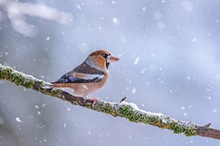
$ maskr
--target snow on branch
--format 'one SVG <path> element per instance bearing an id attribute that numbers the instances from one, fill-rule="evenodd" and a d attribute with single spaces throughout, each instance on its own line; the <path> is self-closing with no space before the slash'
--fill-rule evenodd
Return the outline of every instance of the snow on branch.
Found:
<path id="1" fill-rule="evenodd" d="M 200 126 L 194 123 L 183 121 L 177 120 L 164 115 L 160 113 L 155 113 L 139 109 L 134 103 L 128 103 L 123 100 L 119 102 L 110 102 L 101 100 L 96 102 L 92 109 L 92 101 L 89 99 L 84 99 L 80 97 L 73 96 L 68 93 L 61 90 L 55 89 L 45 89 L 41 87 L 43 87 L 50 84 L 49 83 L 31 76 L 15 70 L 10 67 L 6 66 L 0 65 L 0 80 L 7 80 L 19 86 L 23 86 L 30 89 L 43 93 L 43 94 L 55 97 L 71 103 L 71 104 L 80 106 L 96 111 L 104 113 L 109 114 L 115 117 L 120 117 L 128 119 L 130 122 L 141 123 L 158 127 L 160 128 L 172 130 L 175 134 L 183 133 L 187 136 L 197 136 L 195 135 L 212 138 L 220 140 L 220 130 L 210 128 L 211 123 L 204 126 Z"/>

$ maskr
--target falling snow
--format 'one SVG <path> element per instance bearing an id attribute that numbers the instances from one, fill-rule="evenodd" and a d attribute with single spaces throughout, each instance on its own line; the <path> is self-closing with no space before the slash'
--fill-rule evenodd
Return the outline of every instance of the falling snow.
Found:
<path id="1" fill-rule="evenodd" d="M 198 39 L 194 38 L 193 37 L 192 42 L 196 42 L 197 40 Z"/>
<path id="2" fill-rule="evenodd" d="M 217 1 L 205 2 L 200 0 L 194 1 L 187 0 L 177 1 L 160 0 L 156 1 L 119 1 L 115 0 L 107 1 L 100 0 L 94 1 L 77 1 L 63 2 L 51 0 L 43 2 L 39 1 L 35 3 L 17 0 L 13 1 L 1 0 L 0 9 L 0 31 L 2 35 L 0 51 L 0 64 L 7 65 L 51 83 L 81 63 L 93 51 L 99 49 L 106 49 L 120 58 L 119 62 L 110 64 L 109 69 L 109 79 L 103 88 L 88 96 L 100 98 L 106 101 L 113 101 L 117 102 L 124 97 L 128 98 L 124 101 L 134 103 L 120 103 L 132 106 L 137 110 L 141 109 L 165 113 L 169 116 L 180 120 L 199 121 L 197 124 L 212 122 L 214 127 L 220 123 L 218 116 L 220 108 L 220 66 L 219 47 L 220 29 L 219 24 L 220 20 L 218 15 L 220 7 Z M 155 140 L 155 133 L 145 129 L 152 128 L 148 125 L 135 125 L 126 120 L 119 118 L 114 118 L 79 107 L 38 93 L 30 89 L 16 87 L 5 80 L 0 80 L 0 104 L 1 110 L 0 125 L 8 129 L 1 132 L 0 138 L 2 143 L 9 145 L 51 145 L 68 145 L 67 143 L 74 145 L 88 145 L 88 141 L 93 145 L 114 145 L 115 141 L 122 145 L 161 145 L 165 146 L 174 145 L 207 145 L 218 146 L 219 142 L 197 138 L 193 141 L 183 135 L 178 139 L 170 132 Z M 64 89 L 71 94 L 71 89 Z M 157 131 L 163 133 L 163 128 Z M 166 118 L 161 121 L 166 122 Z"/>
<path id="3" fill-rule="evenodd" d="M 117 18 L 115 17 L 114 16 L 112 20 L 115 25 L 118 25 L 119 23 Z"/>
<path id="4" fill-rule="evenodd" d="M 46 40 L 49 41 L 50 39 L 50 37 L 47 37 Z"/>
<path id="5" fill-rule="evenodd" d="M 76 8 L 80 10 L 83 8 L 79 5 L 76 5 Z"/>
<path id="6" fill-rule="evenodd" d="M 133 88 L 132 91 L 133 94 L 137 93 L 136 92 L 136 88 Z"/>
<path id="7" fill-rule="evenodd" d="M 133 65 L 137 65 L 140 59 L 140 57 L 137 57 L 134 62 Z"/>
<path id="8" fill-rule="evenodd" d="M 15 120 L 20 123 L 22 122 L 19 117 L 15 117 L 17 118 Z"/>
<path id="9" fill-rule="evenodd" d="M 211 110 L 215 113 L 218 111 L 215 109 Z"/>

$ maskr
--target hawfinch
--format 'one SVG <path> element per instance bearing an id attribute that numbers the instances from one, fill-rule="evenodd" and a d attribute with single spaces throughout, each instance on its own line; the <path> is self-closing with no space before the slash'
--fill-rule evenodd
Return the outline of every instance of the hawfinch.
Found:
<path id="1" fill-rule="evenodd" d="M 108 68 L 110 63 L 115 62 L 119 60 L 117 57 L 105 50 L 97 50 L 89 55 L 82 64 L 81 64 L 75 68 L 71 71 L 65 74 L 59 79 L 56 81 L 51 83 L 52 88 L 69 88 L 73 89 L 73 94 L 76 96 L 84 97 L 88 97 L 89 94 L 93 93 L 103 87 L 106 82 L 108 78 Z"/>

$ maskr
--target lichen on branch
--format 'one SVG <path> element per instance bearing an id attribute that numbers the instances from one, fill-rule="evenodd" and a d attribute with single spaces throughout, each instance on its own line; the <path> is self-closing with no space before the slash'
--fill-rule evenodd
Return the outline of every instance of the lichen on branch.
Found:
<path id="1" fill-rule="evenodd" d="M 220 139 L 220 130 L 210 128 L 210 124 L 204 126 L 200 126 L 194 123 L 189 122 L 185 121 L 181 121 L 171 118 L 160 113 L 155 113 L 139 109 L 134 103 L 129 103 L 124 101 L 118 102 L 109 102 L 100 100 L 96 102 L 93 108 L 92 107 L 93 102 L 89 99 L 85 99 L 81 97 L 77 97 L 70 94 L 64 91 L 57 89 L 46 89 L 42 87 L 49 85 L 50 83 L 44 81 L 23 73 L 15 70 L 8 66 L 4 66 L 0 64 L 0 80 L 7 80 L 19 86 L 23 86 L 26 88 L 32 89 L 39 92 L 43 93 L 43 94 L 58 98 L 71 103 L 71 104 L 80 106 L 96 111 L 111 115 L 115 117 L 120 117 L 125 118 L 131 122 L 138 123 L 143 123 L 143 124 L 155 126 L 160 128 L 172 130 L 174 133 L 178 134 L 183 133 L 187 136 L 193 136 L 197 135 L 211 138 Z"/>

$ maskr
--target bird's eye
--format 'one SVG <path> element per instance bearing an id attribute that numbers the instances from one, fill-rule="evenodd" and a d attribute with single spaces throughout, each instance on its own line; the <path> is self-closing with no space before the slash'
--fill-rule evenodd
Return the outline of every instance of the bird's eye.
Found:
<path id="1" fill-rule="evenodd" d="M 108 56 L 108 54 L 104 53 L 101 54 L 106 60 Z"/>

